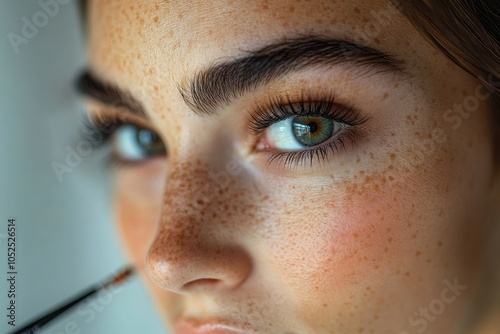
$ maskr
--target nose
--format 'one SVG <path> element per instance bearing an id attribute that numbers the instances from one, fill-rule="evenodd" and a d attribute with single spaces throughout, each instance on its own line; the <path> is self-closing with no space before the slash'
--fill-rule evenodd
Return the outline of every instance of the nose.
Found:
<path id="1" fill-rule="evenodd" d="M 162 213 L 156 235 L 146 257 L 146 267 L 151 278 L 162 288 L 179 293 L 188 293 L 194 291 L 231 290 L 242 284 L 250 274 L 252 266 L 251 258 L 241 241 L 242 237 L 237 215 L 228 211 L 242 204 L 241 197 L 233 194 L 242 190 L 238 178 L 234 178 L 222 168 L 217 171 L 204 167 L 184 163 L 172 167 L 164 192 Z"/>

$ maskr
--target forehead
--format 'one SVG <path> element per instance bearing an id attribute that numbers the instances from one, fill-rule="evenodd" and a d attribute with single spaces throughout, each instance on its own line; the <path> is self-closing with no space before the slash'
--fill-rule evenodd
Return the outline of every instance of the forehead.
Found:
<path id="1" fill-rule="evenodd" d="M 256 49 L 277 40 L 307 35 L 326 36 L 362 44 L 411 60 L 422 48 L 412 50 L 408 47 L 423 42 L 396 7 L 388 0 L 355 1 L 349 0 L 307 1 L 303 0 L 261 1 L 151 1 L 95 0 L 91 2 L 90 21 L 91 28 L 90 49 L 90 58 L 92 69 L 105 79 L 130 87 L 163 86 L 161 90 L 169 90 L 191 76 L 193 72 L 217 61 L 230 59 L 246 51 Z"/>

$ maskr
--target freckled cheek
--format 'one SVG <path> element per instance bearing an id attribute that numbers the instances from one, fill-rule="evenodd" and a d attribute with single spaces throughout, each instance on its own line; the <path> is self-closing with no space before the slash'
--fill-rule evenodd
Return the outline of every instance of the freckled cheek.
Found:
<path id="1" fill-rule="evenodd" d="M 328 284 L 342 286 L 355 286 L 361 283 L 361 278 L 368 275 L 375 275 L 393 261 L 395 257 L 400 257 L 408 246 L 406 238 L 410 238 L 405 228 L 397 218 L 397 210 L 405 210 L 386 202 L 389 198 L 372 196 L 363 197 L 344 204 L 337 203 L 330 210 L 327 205 L 307 214 L 308 220 L 304 218 L 298 221 L 306 222 L 303 227 L 309 237 L 298 242 L 311 254 L 302 264 L 308 268 L 303 272 L 309 272 L 312 276 L 309 282 L 321 283 L 325 277 L 329 277 Z"/>
<path id="2" fill-rule="evenodd" d="M 376 195 L 365 197 L 344 206 L 332 217 L 335 226 L 325 240 L 324 247 L 332 255 L 323 262 L 325 275 L 330 276 L 335 284 L 345 288 L 365 286 L 369 282 L 383 277 L 387 274 L 396 274 L 396 272 L 391 272 L 394 268 L 394 264 L 408 256 L 408 249 L 412 249 L 415 242 L 409 234 L 408 227 L 401 217 L 406 217 L 405 208 L 388 203 L 390 196 Z"/>
<path id="3" fill-rule="evenodd" d="M 414 199 L 391 193 L 372 192 L 349 197 L 349 203 L 341 199 L 317 201 L 323 203 L 315 208 L 303 208 L 299 216 L 294 214 L 286 224 L 295 224 L 293 228 L 285 227 L 288 231 L 279 252 L 275 253 L 277 261 L 281 261 L 282 274 L 292 290 L 297 293 L 304 316 L 313 322 L 322 317 L 321 309 L 331 319 L 331 309 L 346 309 L 346 305 L 356 306 L 358 320 L 368 315 L 363 310 L 385 309 L 394 304 L 393 299 L 406 295 L 414 301 L 413 290 L 405 288 L 434 275 L 425 262 L 424 246 L 411 216 L 411 204 Z M 392 201 L 395 196 L 400 199 L 397 205 Z"/>

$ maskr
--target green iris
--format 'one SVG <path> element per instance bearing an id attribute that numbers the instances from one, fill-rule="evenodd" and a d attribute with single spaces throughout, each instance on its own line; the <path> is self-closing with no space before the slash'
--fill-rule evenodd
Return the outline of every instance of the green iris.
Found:
<path id="1" fill-rule="evenodd" d="M 293 133 L 296 140 L 302 145 L 311 147 L 319 144 L 327 140 L 332 136 L 334 128 L 333 120 L 321 117 L 298 116 L 293 119 L 292 123 Z"/>
<path id="2" fill-rule="evenodd" d="M 155 133 L 146 129 L 138 129 L 136 133 L 137 142 L 142 149 L 146 156 L 151 156 L 165 153 L 165 147 L 162 141 L 159 136 Z"/>

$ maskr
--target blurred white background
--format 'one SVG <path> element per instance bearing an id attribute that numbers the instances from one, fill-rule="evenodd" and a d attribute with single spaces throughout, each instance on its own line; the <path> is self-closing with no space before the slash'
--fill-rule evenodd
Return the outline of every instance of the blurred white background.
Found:
<path id="1" fill-rule="evenodd" d="M 92 284 L 106 278 L 127 263 L 115 232 L 109 205 L 109 177 L 95 152 L 83 158 L 82 163 L 64 175 L 61 183 L 52 167 L 53 162 L 65 163 L 67 144 L 74 148 L 82 132 L 81 102 L 72 87 L 75 78 L 85 65 L 84 43 L 77 3 L 73 0 L 59 0 L 59 8 L 53 16 L 38 14 L 43 11 L 41 4 L 56 0 L 0 0 L 0 222 L 0 274 L 2 278 L 0 288 L 0 333 L 8 333 L 13 330 L 7 323 L 7 243 L 5 238 L 7 230 L 7 218 L 14 217 L 17 221 L 17 310 L 16 322 L 19 326 L 51 309 Z M 134 278 L 120 291 L 107 296 L 95 305 L 93 316 L 91 305 L 80 314 L 72 312 L 41 332 L 55 334 L 68 333 L 65 325 L 74 320 L 81 333 L 163 333 L 162 326 L 141 282 Z M 15 34 L 23 38 L 23 29 L 27 20 L 32 23 L 37 19 L 40 26 L 32 37 L 23 39 L 16 52 L 11 40 Z"/>

